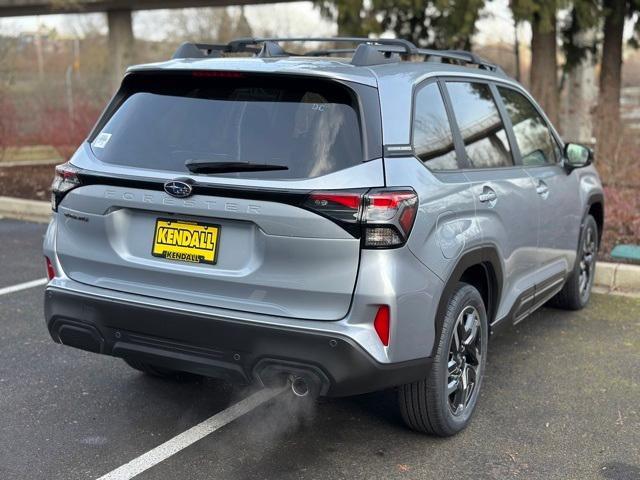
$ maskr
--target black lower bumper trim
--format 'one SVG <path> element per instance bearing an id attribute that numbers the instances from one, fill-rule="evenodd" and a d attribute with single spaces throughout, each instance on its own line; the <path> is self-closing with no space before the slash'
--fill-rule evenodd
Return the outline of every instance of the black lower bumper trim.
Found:
<path id="1" fill-rule="evenodd" d="M 322 384 L 321 393 L 330 396 L 343 396 L 370 392 L 414 381 L 426 376 L 430 362 L 429 358 L 393 364 L 382 364 L 374 360 L 363 348 L 347 337 L 282 327 L 243 322 L 113 300 L 48 287 L 45 294 L 45 314 L 49 330 L 54 341 L 85 350 L 125 358 L 136 358 L 162 367 L 226 379 L 236 383 L 266 382 L 273 373 L 278 371 L 312 376 Z"/>

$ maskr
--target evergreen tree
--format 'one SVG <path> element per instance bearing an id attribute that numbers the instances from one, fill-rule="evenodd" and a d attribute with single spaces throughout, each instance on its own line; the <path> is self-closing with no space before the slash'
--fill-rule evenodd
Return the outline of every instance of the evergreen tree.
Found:
<path id="1" fill-rule="evenodd" d="M 625 19 L 630 18 L 636 18 L 634 34 L 630 40 L 631 46 L 637 46 L 640 32 L 640 21 L 637 17 L 640 10 L 640 0 L 603 0 L 603 8 L 605 17 L 603 31 L 603 41 L 598 104 L 595 121 L 598 157 L 604 162 L 613 163 L 616 159 L 620 136 L 620 105 L 623 52 L 623 39 Z"/>
<path id="2" fill-rule="evenodd" d="M 417 45 L 422 47 L 448 49 L 461 49 L 472 50 L 471 39 L 476 30 L 475 24 L 484 5 L 484 0 L 429 0 L 425 1 L 409 0 L 371 0 L 371 8 L 373 16 L 379 20 L 381 31 L 392 30 L 397 36 L 411 41 Z"/>
<path id="3" fill-rule="evenodd" d="M 363 0 L 317 0 L 316 4 L 320 9 L 321 14 L 326 18 L 336 21 L 338 29 L 338 36 L 368 36 L 371 31 L 372 26 L 368 18 L 368 15 L 364 8 Z"/>
<path id="4" fill-rule="evenodd" d="M 557 12 L 564 0 L 511 0 L 511 6 L 514 17 L 517 21 L 526 21 L 530 23 L 532 32 L 531 47 L 530 88 L 533 95 L 541 105 L 554 125 L 558 123 L 559 109 L 558 63 L 557 56 Z"/>

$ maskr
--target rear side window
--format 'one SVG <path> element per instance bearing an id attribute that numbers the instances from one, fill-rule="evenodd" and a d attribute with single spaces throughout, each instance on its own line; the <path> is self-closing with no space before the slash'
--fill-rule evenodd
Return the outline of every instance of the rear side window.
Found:
<path id="1" fill-rule="evenodd" d="M 416 95 L 415 101 L 413 127 L 413 141 L 415 154 L 430 168 L 434 170 L 445 170 L 458 168 L 452 133 L 445 107 L 438 85 L 434 83 L 430 83 L 420 89 Z"/>
<path id="2" fill-rule="evenodd" d="M 470 165 L 475 168 L 504 167 L 514 165 L 506 132 L 489 86 L 482 83 L 456 82 L 446 82 L 454 113 L 466 150 Z"/>
<path id="3" fill-rule="evenodd" d="M 516 141 L 522 157 L 522 165 L 531 166 L 543 165 L 556 162 L 555 144 L 548 126 L 536 109 L 525 96 L 511 89 L 498 87 L 499 92 L 511 120 Z"/>
<path id="4" fill-rule="evenodd" d="M 290 77 L 258 76 L 229 72 L 228 78 L 213 72 L 190 72 L 186 74 L 148 76 L 129 80 L 123 102 L 91 140 L 91 149 L 98 159 L 106 163 L 157 170 L 164 170 L 187 173 L 185 162 L 241 162 L 282 166 L 287 168 L 275 171 L 219 173 L 215 176 L 247 178 L 285 179 L 317 177 L 359 164 L 364 161 L 359 116 L 355 94 L 345 86 L 330 81 L 311 79 L 294 79 Z"/>

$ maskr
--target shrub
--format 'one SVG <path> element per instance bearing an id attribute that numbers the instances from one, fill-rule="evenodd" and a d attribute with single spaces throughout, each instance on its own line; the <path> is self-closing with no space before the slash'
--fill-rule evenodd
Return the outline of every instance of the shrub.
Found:
<path id="1" fill-rule="evenodd" d="M 619 244 L 640 244 L 640 196 L 637 188 L 627 187 L 605 186 L 605 225 L 601 251 L 605 258 L 608 258 L 612 248 Z"/>

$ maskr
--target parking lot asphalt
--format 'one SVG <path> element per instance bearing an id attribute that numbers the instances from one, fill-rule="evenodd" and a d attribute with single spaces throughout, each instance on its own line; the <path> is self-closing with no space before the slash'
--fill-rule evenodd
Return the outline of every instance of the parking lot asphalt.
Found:
<path id="1" fill-rule="evenodd" d="M 392 391 L 341 399 L 300 400 L 285 392 L 139 475 L 139 479 L 378 479 L 518 478 L 531 479 L 640 479 L 640 300 L 595 294 L 588 308 L 578 313 L 543 308 L 524 322 L 491 339 L 486 377 L 476 414 L 469 428 L 452 439 L 437 439 L 414 433 L 402 426 Z M 0 296 L 0 479 L 91 479 L 106 474 L 244 398 L 249 391 L 214 380 L 190 376 L 171 380 L 154 379 L 132 370 L 118 359 L 91 354 L 52 343 L 44 325 L 42 308 L 43 286 Z M 40 245 L 45 226 L 0 219 L 0 288 L 44 277 Z"/>
<path id="2" fill-rule="evenodd" d="M 46 227 L 41 224 L 4 219 L 0 218 L 0 289 L 9 286 L 29 281 L 46 276 L 42 247 L 43 237 Z"/>

